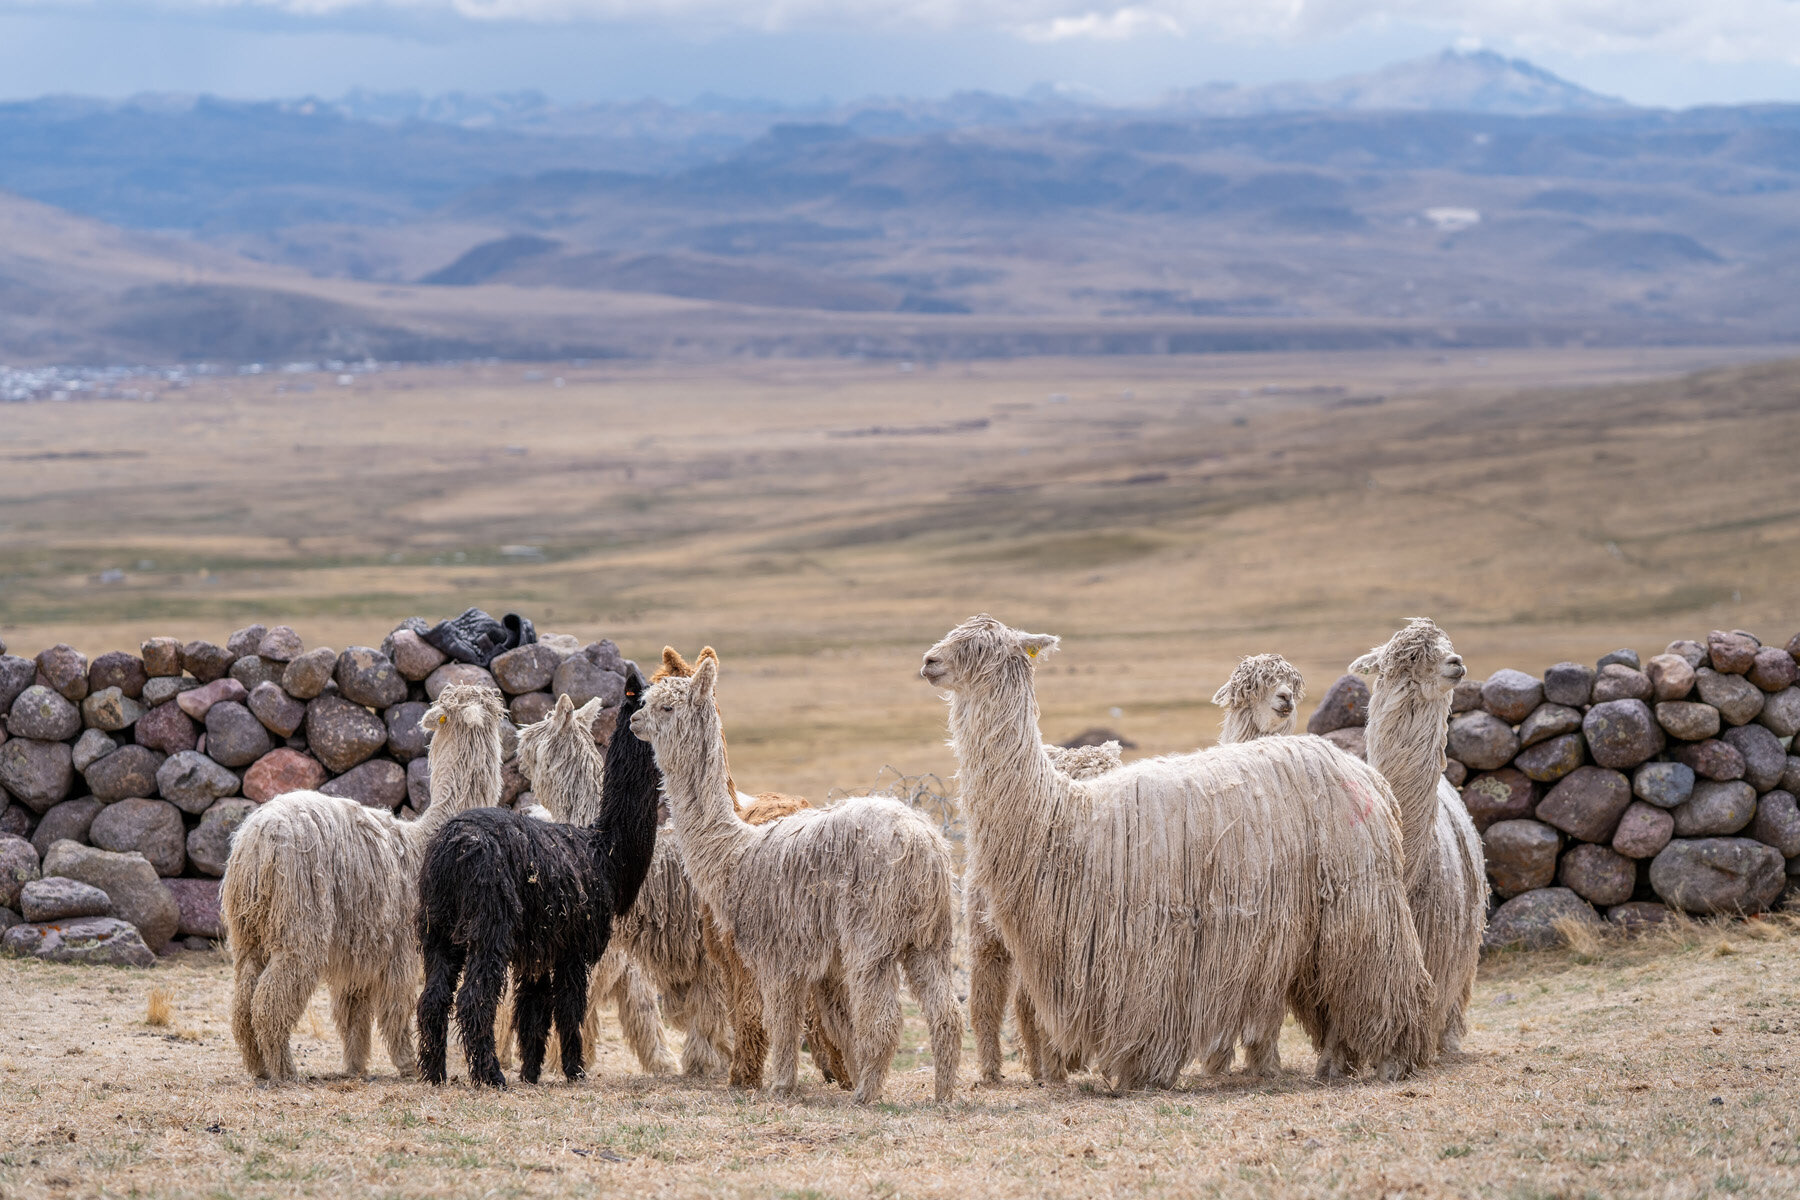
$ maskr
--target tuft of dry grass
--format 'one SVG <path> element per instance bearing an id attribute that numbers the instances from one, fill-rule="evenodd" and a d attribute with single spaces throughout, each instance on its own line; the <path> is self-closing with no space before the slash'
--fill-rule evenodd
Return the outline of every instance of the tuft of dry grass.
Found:
<path id="1" fill-rule="evenodd" d="M 158 985 L 151 988 L 148 992 L 144 1024 L 151 1027 L 166 1027 L 170 1025 L 173 1011 L 172 994 L 166 987 Z"/>

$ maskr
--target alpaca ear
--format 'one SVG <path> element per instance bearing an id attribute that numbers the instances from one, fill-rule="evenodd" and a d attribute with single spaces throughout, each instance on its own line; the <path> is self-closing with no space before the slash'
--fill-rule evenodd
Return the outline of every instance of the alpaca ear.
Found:
<path id="1" fill-rule="evenodd" d="M 719 666 L 717 658 L 703 655 L 698 661 L 693 673 L 688 694 L 689 704 L 698 706 L 711 700 L 715 685 Z"/>
<path id="2" fill-rule="evenodd" d="M 711 658 L 716 664 L 718 661 L 718 654 L 712 646 L 708 645 L 703 647 L 699 654 L 697 661 L 701 661 Z"/>
<path id="3" fill-rule="evenodd" d="M 1019 638 L 1019 644 L 1028 658 L 1034 658 L 1056 652 L 1060 645 L 1060 638 L 1054 635 L 1036 634 L 1022 634 Z"/>
<path id="4" fill-rule="evenodd" d="M 1378 674 L 1379 655 L 1381 648 L 1377 647 L 1353 661 L 1347 668 L 1349 673 L 1363 675 Z"/>
<path id="5" fill-rule="evenodd" d="M 575 710 L 571 696 L 566 692 L 559 695 L 555 707 L 555 716 L 565 719 Z"/>
<path id="6" fill-rule="evenodd" d="M 1217 690 L 1210 702 L 1216 706 L 1227 707 L 1231 702 L 1229 682 Z"/>
<path id="7" fill-rule="evenodd" d="M 606 706 L 603 698 L 595 697 L 573 711 L 573 716 L 583 725 L 590 728 Z"/>
<path id="8" fill-rule="evenodd" d="M 672 677 L 688 677 L 691 673 L 691 669 L 685 660 L 673 647 L 665 646 L 662 652 L 662 664 L 657 674 L 657 678 Z"/>

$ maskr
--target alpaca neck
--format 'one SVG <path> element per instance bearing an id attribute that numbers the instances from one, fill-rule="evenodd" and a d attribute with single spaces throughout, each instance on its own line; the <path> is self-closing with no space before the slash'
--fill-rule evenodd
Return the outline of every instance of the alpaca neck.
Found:
<path id="1" fill-rule="evenodd" d="M 605 758 L 604 781 L 596 826 L 600 836 L 600 848 L 608 860 L 615 883 L 615 914 L 623 914 L 633 905 L 654 857 L 661 779 L 651 747 L 636 736 L 628 725 L 635 707 L 621 713 Z"/>
<path id="2" fill-rule="evenodd" d="M 1448 714 L 1452 695 L 1428 696 L 1416 683 L 1406 682 L 1394 686 L 1381 681 L 1373 691 L 1365 733 L 1368 761 L 1388 781 L 1400 808 L 1409 882 L 1422 877 L 1436 856 L 1435 825 L 1438 807 L 1438 782 L 1444 769 Z"/>
<path id="3" fill-rule="evenodd" d="M 550 747 L 550 752 L 543 755 L 531 781 L 535 798 L 560 821 L 573 825 L 591 828 L 600 823 L 606 774 L 603 759 L 586 732 L 570 734 L 570 744 Z"/>
<path id="4" fill-rule="evenodd" d="M 499 806 L 502 791 L 501 760 L 498 731 L 491 729 L 460 737 L 442 732 L 433 739 L 429 752 L 431 803 L 425 812 L 407 826 L 412 838 L 421 844 L 454 815 L 473 808 Z"/>
<path id="5" fill-rule="evenodd" d="M 1227 708 L 1218 744 L 1222 745 L 1246 742 L 1267 735 L 1256 726 L 1252 711 L 1247 708 Z"/>
<path id="6" fill-rule="evenodd" d="M 729 909 L 727 902 L 738 852 L 757 838 L 757 831 L 738 818 L 718 715 L 710 706 L 705 706 L 701 731 L 692 744 L 675 748 L 677 753 L 658 758 L 687 873 L 703 900 L 717 912 Z"/>
<path id="7" fill-rule="evenodd" d="M 1039 711 L 1030 669 L 1022 663 L 1007 663 L 1000 680 L 990 688 L 953 692 L 950 707 L 951 741 L 959 759 L 958 780 L 966 822 L 978 846 L 991 847 L 1008 842 L 1008 836 L 1051 818 L 1051 810 L 1036 802 L 1056 772 L 1039 732 Z"/>

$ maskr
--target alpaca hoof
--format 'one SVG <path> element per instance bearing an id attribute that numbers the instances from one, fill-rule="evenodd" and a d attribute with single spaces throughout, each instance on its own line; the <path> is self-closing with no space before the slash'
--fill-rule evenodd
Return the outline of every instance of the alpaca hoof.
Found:
<path id="1" fill-rule="evenodd" d="M 997 1068 L 981 1072 L 979 1082 L 989 1084 L 999 1084 L 1002 1080 L 1002 1072 Z"/>

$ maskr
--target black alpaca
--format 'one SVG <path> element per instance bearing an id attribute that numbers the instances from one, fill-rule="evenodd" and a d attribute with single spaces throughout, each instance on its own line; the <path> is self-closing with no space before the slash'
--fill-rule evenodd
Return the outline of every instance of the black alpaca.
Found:
<path id="1" fill-rule="evenodd" d="M 614 920 L 629 910 L 647 873 L 654 851 L 660 781 L 651 748 L 631 732 L 629 719 L 640 707 L 644 683 L 635 666 L 629 666 L 623 708 L 606 752 L 600 812 L 592 828 L 545 822 L 507 809 L 483 808 L 458 814 L 428 844 L 420 873 L 417 924 L 427 978 L 418 1006 L 422 1076 L 431 1084 L 445 1081 L 447 1028 L 452 997 L 472 1083 L 505 1088 L 495 1048 L 494 1021 L 509 965 L 512 969 L 523 1081 L 538 1082 L 552 1019 L 560 1037 L 563 1074 L 572 1081 L 583 1075 L 581 1029 L 591 968 L 607 948 Z"/>

